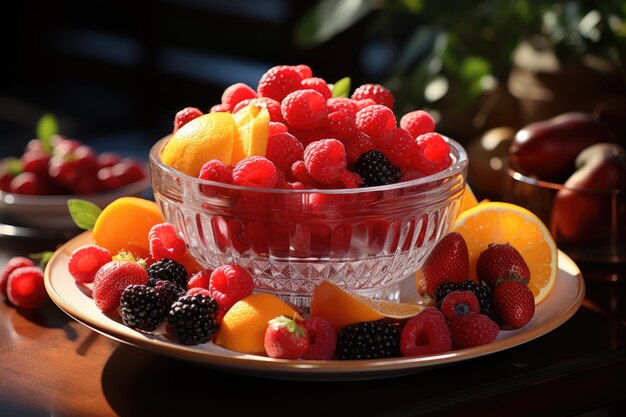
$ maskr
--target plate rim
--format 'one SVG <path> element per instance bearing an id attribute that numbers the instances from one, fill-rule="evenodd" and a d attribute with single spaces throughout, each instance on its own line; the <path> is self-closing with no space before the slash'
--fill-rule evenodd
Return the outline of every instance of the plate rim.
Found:
<path id="1" fill-rule="evenodd" d="M 556 318 L 533 329 L 481 346 L 455 350 L 435 355 L 364 360 L 290 360 L 269 358 L 262 356 L 232 352 L 230 356 L 147 337 L 147 334 L 127 328 L 120 323 L 108 317 L 106 321 L 96 322 L 71 304 L 58 294 L 52 281 L 52 267 L 61 255 L 82 244 L 91 243 L 91 231 L 86 231 L 68 241 L 58 248 L 50 259 L 44 273 L 45 288 L 53 302 L 63 311 L 77 321 L 100 334 L 119 342 L 175 358 L 187 360 L 231 371 L 246 371 L 250 373 L 269 372 L 275 375 L 302 377 L 320 377 L 338 375 L 347 377 L 368 374 L 383 378 L 384 374 L 398 372 L 413 373 L 432 366 L 437 366 L 479 357 L 512 348 L 531 341 L 556 329 L 572 317 L 582 304 L 585 293 L 585 284 L 580 270 L 573 260 L 562 251 L 558 250 L 559 264 L 564 263 L 569 268 L 567 272 L 577 279 L 577 292 L 573 302 Z M 215 344 L 216 349 L 225 349 Z"/>

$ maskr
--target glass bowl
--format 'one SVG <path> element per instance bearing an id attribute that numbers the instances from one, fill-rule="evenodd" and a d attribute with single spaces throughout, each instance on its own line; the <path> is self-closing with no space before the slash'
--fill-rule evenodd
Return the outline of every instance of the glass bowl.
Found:
<path id="1" fill-rule="evenodd" d="M 453 162 L 451 167 L 434 175 L 406 182 L 376 187 L 334 190 L 293 190 L 252 188 L 224 184 L 191 177 L 166 166 L 159 157 L 167 137 L 154 144 L 150 154 L 150 166 L 154 196 L 168 222 L 173 224 L 189 245 L 191 254 L 205 267 L 214 268 L 227 263 L 235 263 L 249 270 L 254 277 L 256 289 L 274 294 L 302 308 L 307 308 L 313 291 L 322 281 L 327 280 L 345 289 L 374 298 L 398 300 L 400 281 L 419 268 L 436 242 L 449 231 L 458 213 L 465 183 L 468 161 L 466 150 L 455 141 L 449 140 Z"/>
<path id="2" fill-rule="evenodd" d="M 595 190 L 568 188 L 562 184 L 539 180 L 522 174 L 509 165 L 507 170 L 508 175 L 502 197 L 507 201 L 520 205 L 534 212 L 549 228 L 559 248 L 565 252 L 576 261 L 605 264 L 616 264 L 626 262 L 626 194 L 617 190 Z"/>

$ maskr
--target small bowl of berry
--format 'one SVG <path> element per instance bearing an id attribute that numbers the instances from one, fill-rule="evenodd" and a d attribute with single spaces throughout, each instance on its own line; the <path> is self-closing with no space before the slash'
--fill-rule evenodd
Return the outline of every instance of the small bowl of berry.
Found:
<path id="1" fill-rule="evenodd" d="M 141 162 L 112 153 L 97 154 L 91 147 L 76 140 L 55 134 L 50 136 L 48 140 L 33 139 L 28 142 L 20 158 L 8 157 L 0 161 L 0 223 L 2 234 L 23 237 L 48 235 L 52 237 L 74 234 L 78 231 L 68 211 L 67 202 L 70 198 L 87 199 L 100 207 L 104 207 L 119 197 L 129 195 L 140 195 L 150 188 L 150 183 L 146 167 Z"/>
<path id="2" fill-rule="evenodd" d="M 176 115 L 173 134 L 156 143 L 150 153 L 150 166 L 154 196 L 168 222 L 173 224 L 188 244 L 191 254 L 203 267 L 214 268 L 232 262 L 245 268 L 254 276 L 256 289 L 274 294 L 300 307 L 307 308 L 313 291 L 321 282 L 328 280 L 344 289 L 375 298 L 398 300 L 400 281 L 420 267 L 436 242 L 450 230 L 458 212 L 464 190 L 468 159 L 465 149 L 458 143 L 435 132 L 435 120 L 427 113 L 420 110 L 405 114 L 398 125 L 393 110 L 393 95 L 381 85 L 366 84 L 356 89 L 350 98 L 332 96 L 337 88 L 314 76 L 307 66 L 279 66 L 271 69 L 262 77 L 256 91 L 241 82 L 226 89 L 221 102 L 205 114 L 194 108 L 186 108 Z"/>

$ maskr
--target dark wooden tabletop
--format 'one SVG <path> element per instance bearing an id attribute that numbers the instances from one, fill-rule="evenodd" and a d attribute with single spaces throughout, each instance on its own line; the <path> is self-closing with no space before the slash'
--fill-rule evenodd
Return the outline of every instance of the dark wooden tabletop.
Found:
<path id="1" fill-rule="evenodd" d="M 613 268 L 580 265 L 586 282 L 587 295 L 582 307 L 568 322 L 545 336 L 515 348 L 483 357 L 437 368 L 413 375 L 381 380 L 350 382 L 297 382 L 248 377 L 218 371 L 121 344 L 94 332 L 68 317 L 50 301 L 38 311 L 21 311 L 0 302 L 0 416 L 59 416 L 259 415 L 315 415 L 378 416 L 435 415 L 526 416 L 530 415 L 569 416 L 600 409 L 602 416 L 625 415 L 626 385 L 626 271 L 624 266 Z M 4 264 L 10 257 L 55 248 L 55 241 L 0 238 L 0 264 Z"/>

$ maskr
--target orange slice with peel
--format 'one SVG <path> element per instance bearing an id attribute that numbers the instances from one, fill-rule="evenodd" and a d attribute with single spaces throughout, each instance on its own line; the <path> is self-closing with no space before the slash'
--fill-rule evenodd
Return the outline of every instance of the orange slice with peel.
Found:
<path id="1" fill-rule="evenodd" d="M 398 303 L 386 300 L 374 300 L 362 295 L 349 293 L 328 281 L 324 281 L 314 290 L 310 305 L 310 317 L 319 317 L 330 321 L 338 331 L 348 325 L 361 322 L 380 320 L 385 318 L 398 319 L 406 319 L 417 315 L 424 307 L 416 304 L 404 303 Z"/>
<path id="2" fill-rule="evenodd" d="M 489 243 L 509 243 L 518 250 L 528 265 L 530 272 L 530 281 L 528 285 L 534 296 L 536 305 L 542 302 L 553 289 L 558 272 L 558 261 L 557 248 L 553 238 L 545 224 L 534 214 L 525 208 L 513 204 L 500 202 L 484 202 L 460 214 L 453 227 L 452 231 L 461 233 L 467 243 L 470 260 L 470 277 L 476 277 L 476 263 L 481 252 L 487 249 Z"/>

